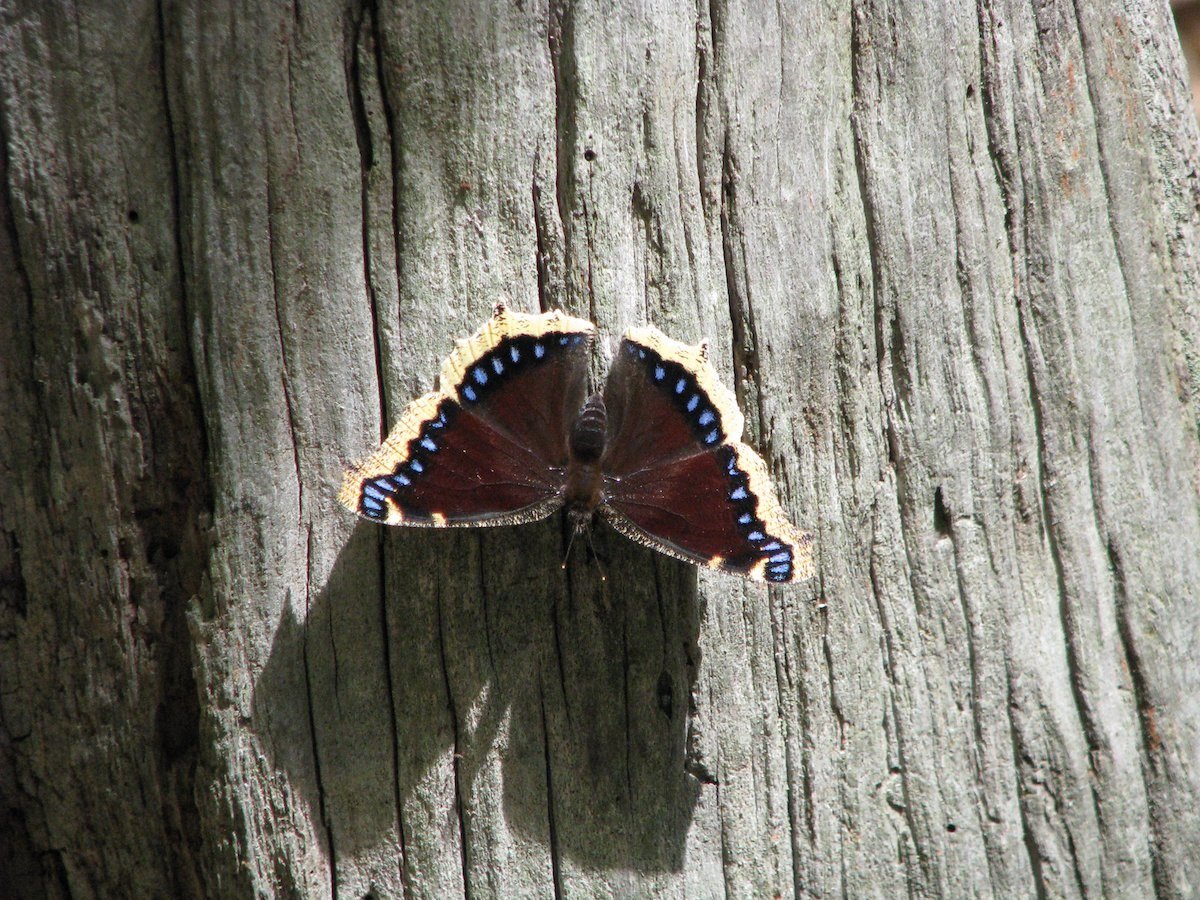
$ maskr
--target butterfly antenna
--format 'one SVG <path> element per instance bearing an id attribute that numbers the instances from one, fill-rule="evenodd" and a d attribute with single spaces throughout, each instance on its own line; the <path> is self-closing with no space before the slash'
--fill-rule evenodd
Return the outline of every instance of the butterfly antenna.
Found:
<path id="1" fill-rule="evenodd" d="M 576 534 L 578 533 L 577 529 L 572 528 L 571 533 L 561 566 L 564 571 L 567 567 Z"/>
<path id="2" fill-rule="evenodd" d="M 587 528 L 586 532 L 588 545 L 591 557 L 597 568 L 601 582 L 607 581 L 607 576 L 599 555 L 596 551 L 593 541 L 591 528 Z"/>

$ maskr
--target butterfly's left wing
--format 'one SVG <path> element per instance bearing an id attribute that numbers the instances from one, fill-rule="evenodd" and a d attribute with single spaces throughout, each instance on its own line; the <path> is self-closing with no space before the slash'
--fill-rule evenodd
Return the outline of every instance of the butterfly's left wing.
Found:
<path id="1" fill-rule="evenodd" d="M 583 401 L 594 326 L 589 322 L 556 312 L 530 316 L 500 307 L 475 335 L 459 344 L 442 366 L 438 390 L 412 401 L 378 450 L 345 476 L 340 502 L 366 518 L 385 524 L 434 527 L 518 524 L 545 517 L 562 505 L 562 484 L 568 460 L 567 437 L 570 424 Z"/>
<path id="2" fill-rule="evenodd" d="M 606 479 L 601 513 L 615 528 L 633 539 L 673 556 L 761 581 L 783 583 L 801 581 L 812 574 L 812 536 L 792 525 L 779 505 L 762 459 L 740 440 L 744 422 L 733 395 L 720 382 L 702 347 L 692 347 L 668 338 L 652 327 L 632 329 L 623 339 L 611 366 L 604 394 L 608 417 L 606 448 L 600 464 Z"/>

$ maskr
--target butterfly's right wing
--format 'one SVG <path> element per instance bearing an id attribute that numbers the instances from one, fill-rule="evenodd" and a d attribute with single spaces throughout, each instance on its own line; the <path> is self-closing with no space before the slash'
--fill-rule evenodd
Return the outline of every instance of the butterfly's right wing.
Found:
<path id="1" fill-rule="evenodd" d="M 458 346 L 442 366 L 438 390 L 413 401 L 377 451 L 346 476 L 339 498 L 344 505 L 368 519 L 386 524 L 440 527 L 513 524 L 542 518 L 561 506 L 569 426 L 583 401 L 594 325 L 558 312 L 533 316 L 511 312 L 501 306 L 479 332 Z"/>
<path id="2" fill-rule="evenodd" d="M 631 330 L 623 340 L 612 363 L 604 395 L 609 424 L 605 452 L 600 464 L 605 476 L 605 499 L 600 511 L 621 533 L 667 554 L 760 581 L 783 583 L 803 580 L 812 574 L 811 535 L 794 527 L 780 507 L 761 457 L 739 440 L 744 422 L 733 395 L 720 383 L 703 350 L 671 340 L 652 327 Z"/>

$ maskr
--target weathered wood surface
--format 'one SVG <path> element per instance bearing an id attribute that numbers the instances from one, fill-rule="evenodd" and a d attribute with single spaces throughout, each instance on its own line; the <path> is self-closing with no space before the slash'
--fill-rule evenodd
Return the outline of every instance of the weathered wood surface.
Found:
<path id="1" fill-rule="evenodd" d="M 412 4 L 10 3 L 0 9 L 0 893 L 10 896 L 862 894 L 1195 896 L 1200 890 L 1200 348 L 1197 139 L 1166 3 L 900 3 Z M 367 451 L 495 300 L 592 316 L 609 337 L 648 318 L 679 339 L 709 338 L 794 517 L 818 532 L 819 576 L 807 588 L 768 591 L 678 565 L 602 531 L 607 585 L 579 557 L 564 574 L 562 523 L 470 533 L 390 532 L 352 521 L 333 501 L 343 464 Z"/>

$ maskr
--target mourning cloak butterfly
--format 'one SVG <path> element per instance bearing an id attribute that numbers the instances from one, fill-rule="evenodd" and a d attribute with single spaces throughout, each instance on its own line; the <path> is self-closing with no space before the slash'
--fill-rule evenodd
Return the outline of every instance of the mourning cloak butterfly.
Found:
<path id="1" fill-rule="evenodd" d="M 339 500 L 358 514 L 378 523 L 433 527 L 516 524 L 541 519 L 563 506 L 576 530 L 586 529 L 597 512 L 625 536 L 672 556 L 759 581 L 782 583 L 800 581 L 812 575 L 812 536 L 790 524 L 776 499 L 763 460 L 739 439 L 745 423 L 732 394 L 720 383 L 702 345 L 694 347 L 671 340 L 652 327 L 632 328 L 621 341 L 602 392 L 585 401 L 588 365 L 595 328 L 590 322 L 555 312 L 539 315 L 516 314 L 500 305 L 478 333 L 459 344 L 441 367 L 439 389 L 412 402 L 378 450 L 346 476 Z"/>

